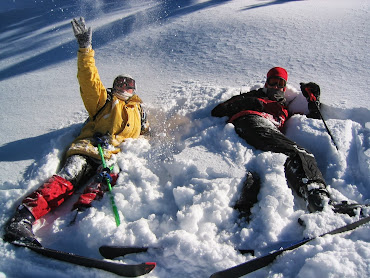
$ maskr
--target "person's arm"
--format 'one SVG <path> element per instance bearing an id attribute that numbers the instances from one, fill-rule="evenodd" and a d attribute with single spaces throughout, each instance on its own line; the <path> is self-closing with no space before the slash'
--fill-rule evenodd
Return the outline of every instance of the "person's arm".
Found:
<path id="1" fill-rule="evenodd" d="M 262 91 L 258 90 L 259 91 L 253 91 L 234 96 L 228 100 L 218 105 L 210 112 L 213 117 L 222 117 L 226 116 L 230 117 L 241 111 L 246 110 L 263 111 L 263 105 L 258 98 L 265 96 Z"/>
<path id="2" fill-rule="evenodd" d="M 83 16 L 79 20 L 75 19 L 72 20 L 72 27 L 79 46 L 78 57 L 78 71 L 77 76 L 80 86 L 80 93 L 86 109 L 88 112 L 90 117 L 93 117 L 105 103 L 107 98 L 107 94 L 106 89 L 102 83 L 95 63 L 94 55 L 95 53 L 91 46 L 92 38 L 92 32 L 91 27 L 87 28 Z"/>
<path id="3" fill-rule="evenodd" d="M 300 83 L 301 90 L 303 95 L 304 95 L 307 100 L 309 113 L 308 112 L 307 117 L 316 119 L 320 119 L 320 113 L 318 109 L 319 109 L 320 105 L 320 87 L 316 83 L 310 82 L 308 83 Z"/>

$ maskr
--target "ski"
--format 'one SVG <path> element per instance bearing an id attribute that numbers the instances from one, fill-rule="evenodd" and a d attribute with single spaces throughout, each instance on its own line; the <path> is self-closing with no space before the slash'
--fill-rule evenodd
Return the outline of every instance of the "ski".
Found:
<path id="1" fill-rule="evenodd" d="M 129 246 L 112 246 L 104 245 L 99 248 L 100 255 L 101 254 L 104 258 L 109 259 L 113 259 L 122 256 L 122 257 L 126 255 L 131 254 L 137 253 L 146 252 L 150 249 L 160 249 L 157 247 L 149 247 Z"/>
<path id="2" fill-rule="evenodd" d="M 109 261 L 98 259 L 80 256 L 75 254 L 37 246 L 21 242 L 12 242 L 15 246 L 25 247 L 44 256 L 58 260 L 74 264 L 91 268 L 95 268 L 100 269 L 116 274 L 120 276 L 131 277 L 136 277 L 144 275 L 148 273 L 154 269 L 157 263 L 151 262 L 147 262 L 140 264 L 134 264 L 130 265 L 117 262 Z"/>
<path id="3" fill-rule="evenodd" d="M 275 260 L 276 256 L 277 257 L 286 251 L 293 250 L 319 237 L 327 235 L 333 235 L 349 231 L 355 229 L 360 226 L 370 221 L 370 215 L 352 223 L 333 230 L 316 237 L 305 239 L 290 245 L 290 246 L 274 251 L 266 255 L 257 258 L 227 269 L 215 273 L 210 276 L 210 278 L 234 278 L 242 276 L 260 269 L 268 265 Z"/>

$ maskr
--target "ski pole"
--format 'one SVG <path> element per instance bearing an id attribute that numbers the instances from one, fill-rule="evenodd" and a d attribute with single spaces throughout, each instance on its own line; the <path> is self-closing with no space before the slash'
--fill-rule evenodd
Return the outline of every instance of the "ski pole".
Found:
<path id="1" fill-rule="evenodd" d="M 335 141 L 333 136 L 330 131 L 323 117 L 319 107 L 316 101 L 316 98 L 310 90 L 309 88 L 306 88 L 306 92 L 309 94 L 310 100 L 312 100 L 313 101 L 318 112 L 320 116 L 329 135 L 330 136 L 333 143 L 337 150 L 338 151 L 339 149 Z"/>
<path id="2" fill-rule="evenodd" d="M 117 207 L 115 203 L 114 198 L 112 191 L 112 187 L 110 181 L 110 180 L 107 176 L 106 178 L 106 182 L 108 186 L 110 197 L 111 202 L 113 211 L 114 214 L 117 227 L 120 225 L 120 220 Z M 107 166 L 104 157 L 103 150 L 100 143 L 98 143 L 98 149 L 102 162 L 104 170 L 105 168 L 106 170 Z"/>

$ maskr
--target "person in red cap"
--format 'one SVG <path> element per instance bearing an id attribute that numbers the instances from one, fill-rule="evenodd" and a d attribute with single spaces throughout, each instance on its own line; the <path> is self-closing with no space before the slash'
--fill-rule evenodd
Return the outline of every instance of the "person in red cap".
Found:
<path id="1" fill-rule="evenodd" d="M 317 165 L 314 155 L 285 136 L 281 131 L 289 115 L 288 108 L 285 97 L 286 86 L 288 78 L 288 73 L 283 67 L 274 67 L 268 71 L 264 88 L 237 95 L 226 101 L 218 105 L 212 110 L 211 115 L 215 117 L 229 117 L 228 122 L 234 125 L 236 133 L 250 145 L 260 150 L 286 154 L 288 157 L 285 163 L 285 173 L 288 185 L 300 196 L 306 200 L 308 210 L 311 212 L 322 211 L 325 205 L 330 203 L 334 211 L 354 215 L 354 210 L 359 206 L 344 204 L 335 204 L 330 199 L 330 195 L 327 190 L 325 181 L 323 176 Z M 308 102 L 308 107 L 309 113 L 306 117 L 316 118 L 320 117 L 316 105 L 319 105 L 320 87 L 311 81 L 310 83 L 301 83 L 301 89 Z M 249 178 L 251 173 L 248 174 L 241 198 L 245 199 L 247 214 L 249 214 L 249 210 L 257 200 L 258 189 Z M 239 208 L 244 206 L 237 203 Z"/>
<path id="2" fill-rule="evenodd" d="M 268 73 L 267 74 L 267 80 L 265 86 L 268 87 L 268 86 L 272 87 L 276 86 L 276 88 L 281 88 L 285 93 L 286 89 L 286 83 L 288 79 L 288 75 L 287 71 L 283 68 L 279 67 L 275 67 L 271 69 L 270 69 Z M 280 87 L 278 86 L 279 82 L 282 82 Z M 272 86 L 269 85 L 271 82 Z"/>

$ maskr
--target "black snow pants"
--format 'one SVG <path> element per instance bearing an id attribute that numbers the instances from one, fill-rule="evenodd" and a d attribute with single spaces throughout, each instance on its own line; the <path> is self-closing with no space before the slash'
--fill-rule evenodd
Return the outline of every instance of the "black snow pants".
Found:
<path id="1" fill-rule="evenodd" d="M 284 165 L 285 167 L 285 173 L 288 185 L 300 196 L 306 199 L 309 194 L 309 184 L 316 183 L 322 192 L 325 192 L 328 197 L 329 195 L 326 190 L 326 185 L 322 174 L 317 165 L 314 155 L 309 152 L 291 140 L 289 139 L 268 120 L 258 115 L 248 115 L 237 119 L 233 122 L 237 134 L 252 146 L 263 151 L 269 151 L 286 154 L 288 157 Z"/>

